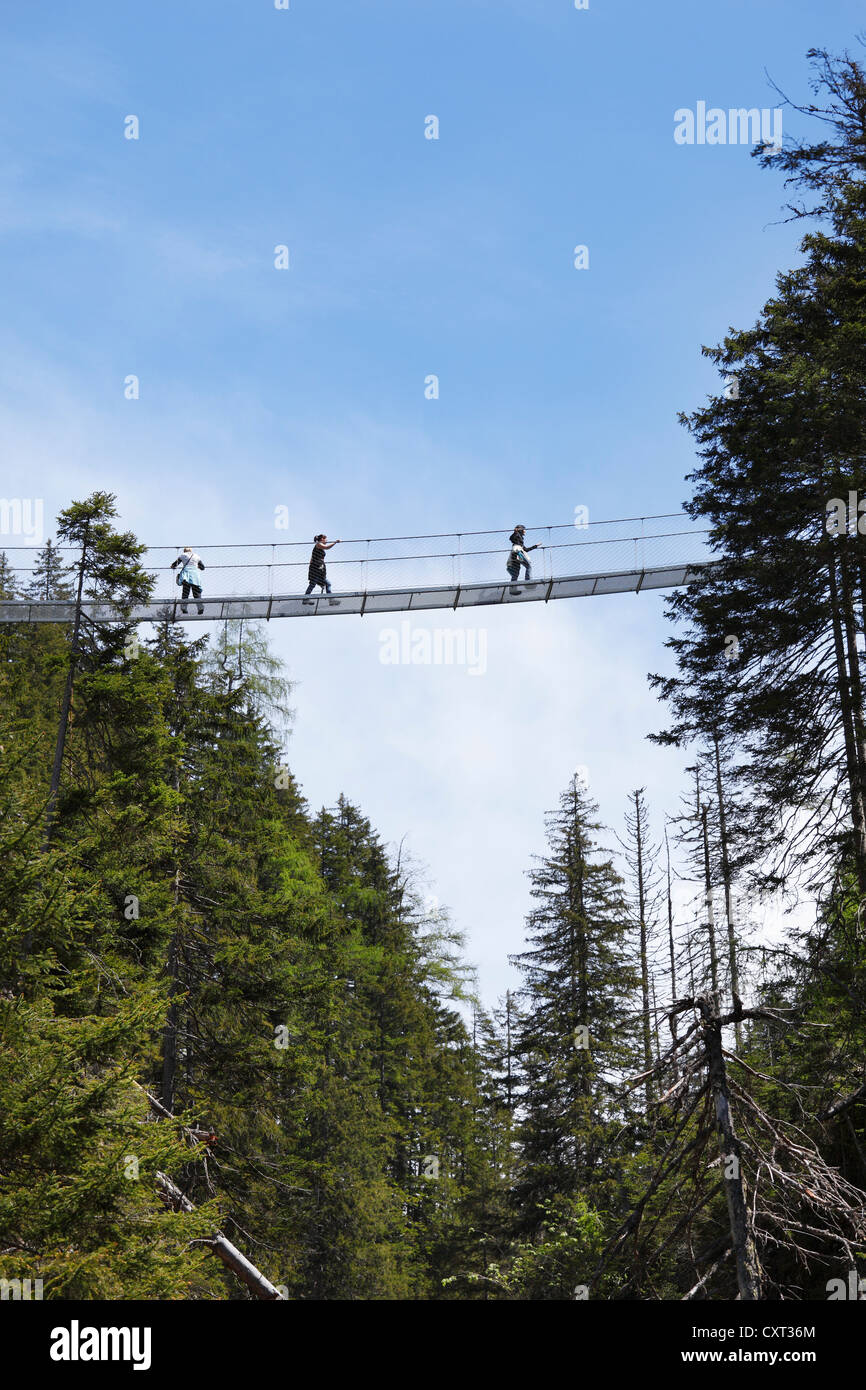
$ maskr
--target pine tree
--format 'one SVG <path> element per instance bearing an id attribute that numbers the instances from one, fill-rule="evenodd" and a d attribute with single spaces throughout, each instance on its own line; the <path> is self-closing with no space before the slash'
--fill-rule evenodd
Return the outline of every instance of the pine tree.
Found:
<path id="1" fill-rule="evenodd" d="M 49 538 L 39 552 L 33 564 L 30 581 L 23 590 L 25 596 L 38 601 L 67 600 L 72 596 L 72 588 L 69 578 L 73 568 L 63 560 L 63 554 Z"/>
<path id="2" fill-rule="evenodd" d="M 808 258 L 804 268 L 779 278 L 779 290 L 753 331 L 734 334 L 709 354 L 738 384 L 737 398 L 720 397 L 688 418 L 703 453 L 690 514 L 709 520 L 720 560 L 671 602 L 671 613 L 685 624 L 684 635 L 672 639 L 681 675 L 654 681 L 676 712 L 669 741 L 704 740 L 713 732 L 736 743 L 741 759 L 737 776 L 749 814 L 746 836 L 769 884 L 782 883 L 805 867 L 824 877 L 841 849 L 852 855 L 861 887 L 866 889 L 866 723 L 855 633 L 862 622 L 863 537 L 835 527 L 833 501 L 857 490 L 866 443 L 863 408 L 866 373 L 862 327 L 866 315 L 863 267 L 866 256 L 866 221 L 854 200 L 835 214 L 833 236 L 814 234 L 803 241 Z M 779 833 L 781 815 L 789 816 L 785 837 Z"/>
<path id="3" fill-rule="evenodd" d="M 15 572 L 5 552 L 0 552 L 0 599 L 14 599 L 16 595 L 16 589 Z"/>
<path id="4" fill-rule="evenodd" d="M 532 872 L 532 892 L 537 904 L 526 923 L 531 947 L 514 958 L 526 981 L 520 995 L 525 1009 L 518 1045 L 523 1067 L 522 1120 L 520 1130 L 522 1160 L 516 1192 L 522 1230 L 537 1230 L 545 1201 L 561 1195 L 570 1198 L 581 1192 L 607 1201 L 618 1186 L 618 1164 L 615 1135 L 622 1128 L 623 1112 L 617 1095 L 624 1073 L 636 1060 L 633 1004 L 640 979 L 633 965 L 629 939 L 629 915 L 622 882 L 609 859 L 599 859 L 597 809 L 574 778 L 561 798 L 559 809 L 548 818 L 548 852 Z"/>
<path id="5" fill-rule="evenodd" d="M 82 599 L 110 605 L 122 615 L 128 615 L 135 604 L 145 602 L 149 597 L 154 582 L 139 563 L 145 548 L 129 533 L 117 533 L 111 524 L 116 512 L 112 494 L 97 492 L 83 503 L 74 503 L 58 516 L 58 537 L 79 548 L 76 584 L 76 609 L 70 644 L 66 682 L 60 710 L 46 816 L 46 847 L 53 831 L 62 775 L 65 748 L 77 672 L 83 667 L 97 677 L 91 688 L 99 688 L 99 676 L 135 642 L 131 626 L 124 623 L 95 621 L 83 612 Z"/>
<path id="6" fill-rule="evenodd" d="M 780 150 L 771 146 L 755 147 L 753 154 L 763 166 L 786 174 L 786 185 L 805 188 L 819 200 L 808 209 L 801 203 L 787 205 L 793 218 L 824 217 L 862 181 L 866 166 L 866 73 L 862 63 L 846 51 L 840 56 L 830 54 L 827 49 L 813 48 L 806 53 L 814 72 L 811 83 L 814 95 L 827 103 L 821 106 L 818 101 L 800 103 L 784 98 L 793 110 L 817 120 L 824 128 L 816 139 L 791 138 Z M 858 35 L 859 46 L 866 47 L 866 37 Z"/>
<path id="7" fill-rule="evenodd" d="M 46 853 L 41 847 L 44 788 L 37 753 L 51 748 L 50 730 L 23 729 L 11 699 L 0 699 L 0 1145 L 4 1157 L 0 1177 L 0 1277 L 42 1279 L 46 1298 L 174 1298 L 211 1296 L 216 1286 L 199 1250 L 187 1243 L 211 1228 L 214 1219 L 206 1209 L 197 1221 L 180 1221 L 164 1216 L 154 1190 L 155 1173 L 190 1156 L 174 1134 L 148 1123 L 147 1107 L 132 1080 L 144 1068 L 162 1004 L 158 989 L 118 969 L 104 948 L 94 949 L 94 924 L 102 899 L 98 871 L 90 873 L 72 846 L 58 837 Z"/>

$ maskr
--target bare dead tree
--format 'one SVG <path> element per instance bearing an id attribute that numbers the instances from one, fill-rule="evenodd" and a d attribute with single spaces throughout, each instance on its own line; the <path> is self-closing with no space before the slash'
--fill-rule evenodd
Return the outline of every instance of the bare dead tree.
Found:
<path id="1" fill-rule="evenodd" d="M 769 1114 L 753 1093 L 752 1080 L 796 1090 L 792 1084 L 764 1075 L 723 1046 L 723 1029 L 735 1023 L 768 1023 L 777 1028 L 797 1028 L 786 1010 L 763 1007 L 745 1009 L 738 998 L 732 1011 L 721 1012 L 717 995 L 711 991 L 675 1001 L 668 1013 L 679 1016 L 692 1013 L 692 1020 L 651 1070 L 658 1080 L 656 1105 L 665 1118 L 664 1139 L 643 1194 L 608 1243 L 590 1282 L 591 1288 L 629 1246 L 630 1276 L 620 1285 L 618 1296 L 627 1297 L 673 1245 L 682 1245 L 694 1271 L 694 1282 L 683 1298 L 706 1296 L 707 1283 L 733 1259 L 739 1300 L 797 1296 L 795 1287 L 775 1284 L 767 1270 L 768 1255 L 780 1251 L 806 1272 L 844 1255 L 851 1267 L 858 1252 L 866 1252 L 866 1195 L 825 1160 L 805 1129 Z M 694 1250 L 693 1237 L 707 1211 L 724 1194 L 727 1207 L 727 1229 L 704 1250 Z M 627 1090 L 646 1084 L 643 1073 L 630 1079 Z M 721 1166 L 721 1180 L 711 1181 L 710 1174 Z"/>

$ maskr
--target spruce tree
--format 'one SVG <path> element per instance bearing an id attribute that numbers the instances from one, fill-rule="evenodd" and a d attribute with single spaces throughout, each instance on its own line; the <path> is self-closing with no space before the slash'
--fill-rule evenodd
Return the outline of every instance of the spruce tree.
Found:
<path id="1" fill-rule="evenodd" d="M 669 741 L 707 740 L 713 732 L 738 750 L 737 784 L 748 814 L 745 835 L 769 885 L 783 884 L 803 870 L 824 878 L 840 852 L 850 854 L 861 890 L 866 892 L 866 722 L 857 641 L 864 599 L 864 536 L 839 520 L 836 502 L 863 487 L 866 290 L 866 226 L 861 189 L 834 210 L 831 233 L 805 237 L 806 264 L 779 279 L 779 289 L 752 330 L 732 334 L 708 355 L 738 384 L 737 396 L 721 396 L 687 418 L 703 455 L 688 512 L 708 522 L 719 560 L 669 603 L 683 630 L 670 643 L 678 658 L 679 676 L 653 680 L 676 714 Z"/>
<path id="2" fill-rule="evenodd" d="M 521 1167 L 515 1191 L 521 1229 L 531 1232 L 541 1225 L 545 1200 L 560 1196 L 572 1199 L 579 1191 L 602 1202 L 610 1201 L 618 1186 L 620 1161 L 616 1137 L 621 1132 L 624 1114 L 618 1094 L 625 1072 L 636 1063 L 635 1005 L 639 979 L 629 938 L 629 914 L 622 881 L 609 858 L 602 858 L 596 837 L 601 828 L 595 817 L 597 808 L 574 778 L 561 798 L 559 809 L 548 817 L 548 851 L 531 873 L 532 891 L 536 904 L 526 924 L 530 947 L 514 958 L 526 981 L 520 994 L 524 1012 L 518 1046 L 522 1061 Z"/>
<path id="3" fill-rule="evenodd" d="M 5 551 L 0 553 L 0 600 L 7 599 L 14 599 L 16 595 L 16 589 L 15 572 Z"/>
<path id="4" fill-rule="evenodd" d="M 36 557 L 32 568 L 30 581 L 23 589 L 24 596 L 39 601 L 57 601 L 68 600 L 72 594 L 70 579 L 73 567 L 64 560 L 63 553 L 49 538 Z"/>

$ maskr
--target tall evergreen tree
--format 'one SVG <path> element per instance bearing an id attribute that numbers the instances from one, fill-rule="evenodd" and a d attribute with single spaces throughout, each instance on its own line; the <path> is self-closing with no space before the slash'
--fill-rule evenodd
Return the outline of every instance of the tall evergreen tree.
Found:
<path id="1" fill-rule="evenodd" d="M 39 601 L 68 600 L 72 594 L 70 579 L 72 568 L 64 559 L 63 553 L 49 537 L 36 557 L 32 568 L 30 581 L 24 588 L 23 592 L 26 597 Z"/>
<path id="2" fill-rule="evenodd" d="M 764 861 L 766 882 L 778 885 L 805 868 L 824 880 L 840 852 L 851 854 L 861 891 L 866 891 L 866 725 L 857 638 L 863 620 L 864 536 L 838 527 L 834 499 L 845 499 L 861 485 L 866 443 L 865 424 L 866 223 L 861 189 L 834 210 L 831 234 L 815 233 L 805 238 L 806 264 L 779 279 L 779 289 L 753 330 L 732 334 L 708 355 L 739 385 L 737 397 L 719 397 L 687 419 L 703 454 L 689 513 L 709 521 L 719 561 L 671 601 L 670 610 L 685 630 L 671 641 L 681 674 L 654 682 L 676 712 L 669 740 L 705 739 L 713 729 L 739 750 L 734 790 L 742 789 L 753 861 Z M 724 730 L 716 727 L 720 708 L 724 710 Z"/>
<path id="3" fill-rule="evenodd" d="M 15 572 L 4 550 L 0 555 L 0 599 L 13 599 L 16 595 L 16 589 Z"/>
<path id="4" fill-rule="evenodd" d="M 115 532 L 112 521 L 116 514 L 113 495 L 97 491 L 83 503 L 74 503 L 58 516 L 58 537 L 79 549 L 76 571 L 76 608 L 70 643 L 65 687 L 60 708 L 46 814 L 46 845 L 52 834 L 57 807 L 76 676 L 80 668 L 88 669 L 96 679 L 92 684 L 94 694 L 99 688 L 99 677 L 135 641 L 130 624 L 93 620 L 83 612 L 82 601 L 86 599 L 111 606 L 121 615 L 128 616 L 133 606 L 149 599 L 154 582 L 139 563 L 145 548 L 129 533 Z"/>
<path id="5" fill-rule="evenodd" d="M 527 922 L 530 947 L 514 958 L 526 981 L 520 995 L 525 1007 L 518 1044 L 523 1066 L 521 1168 L 515 1190 L 524 1231 L 539 1227 L 544 1200 L 560 1195 L 573 1198 L 578 1192 L 609 1201 L 620 1178 L 616 1137 L 622 1131 L 624 1115 L 618 1093 L 625 1072 L 636 1062 L 635 1003 L 639 980 L 629 939 L 629 915 L 623 884 L 609 858 L 599 857 L 597 808 L 574 778 L 548 820 L 548 851 L 532 872 L 532 893 L 536 904 Z"/>

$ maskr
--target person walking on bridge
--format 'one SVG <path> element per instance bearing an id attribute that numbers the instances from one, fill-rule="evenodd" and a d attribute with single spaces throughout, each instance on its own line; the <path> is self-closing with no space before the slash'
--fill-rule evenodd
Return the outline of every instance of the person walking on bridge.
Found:
<path id="1" fill-rule="evenodd" d="M 525 580 L 529 583 L 531 576 L 531 566 L 528 556 L 528 552 L 541 547 L 537 544 L 532 546 L 525 545 L 525 525 L 517 524 L 510 537 L 511 549 L 509 553 L 506 568 L 514 585 L 520 577 L 521 566 L 525 567 Z"/>
<path id="2" fill-rule="evenodd" d="M 170 567 L 173 570 L 180 566 L 180 571 L 177 577 L 177 584 L 182 585 L 181 606 L 181 613 L 188 613 L 187 602 L 191 590 L 197 605 L 197 611 L 199 615 L 204 614 L 204 607 L 200 601 L 202 590 L 198 572 L 205 569 L 204 563 L 198 555 L 190 546 L 185 546 L 180 554 Z"/>
<path id="3" fill-rule="evenodd" d="M 335 545 L 341 543 L 339 539 L 328 543 L 326 535 L 322 533 L 314 537 L 314 545 L 310 559 L 308 573 L 308 586 L 306 590 L 306 596 L 310 595 L 314 587 L 320 587 L 326 594 L 331 595 L 331 585 L 328 579 L 325 561 L 325 552 Z"/>

